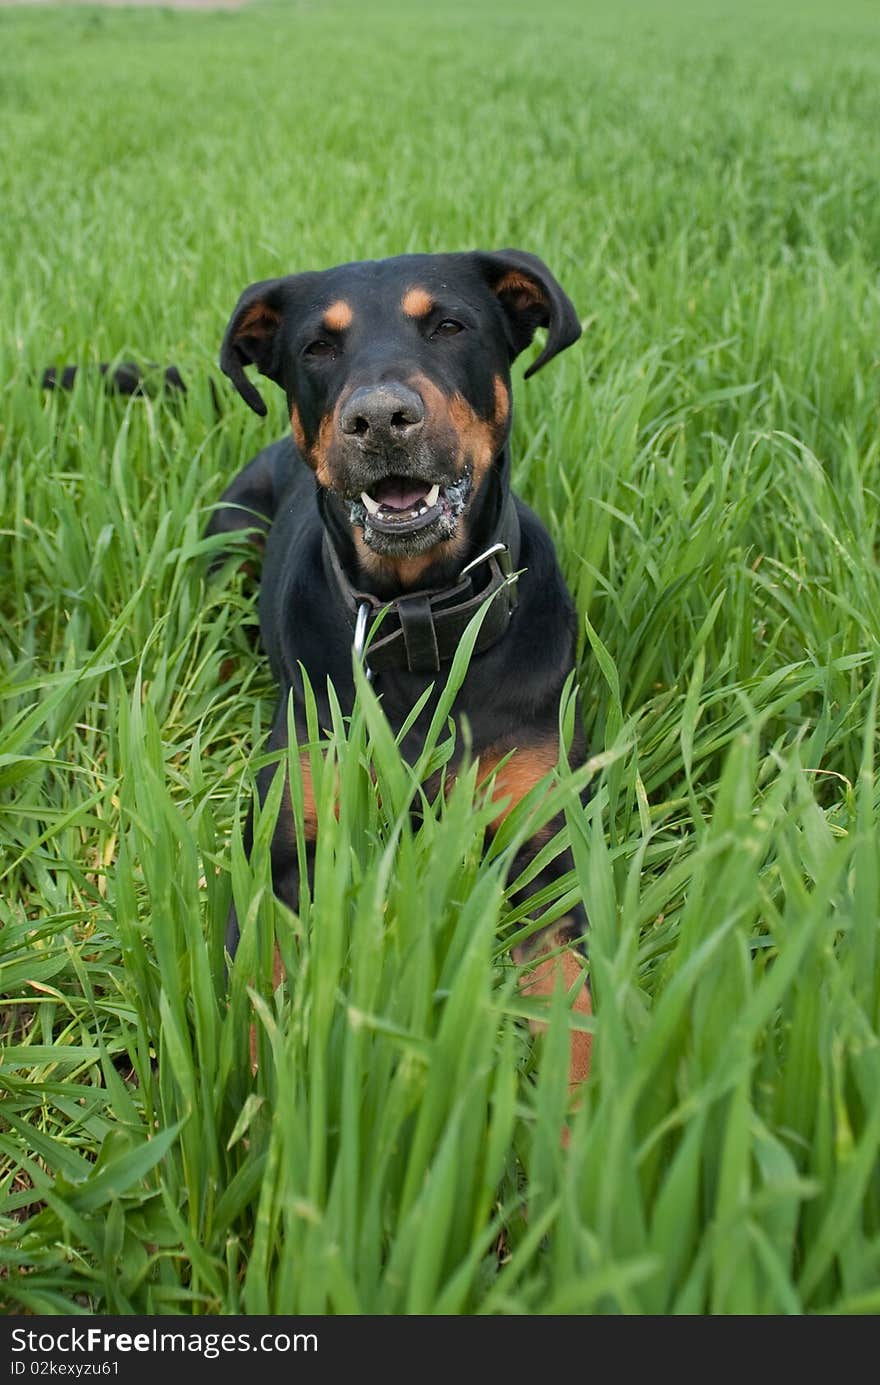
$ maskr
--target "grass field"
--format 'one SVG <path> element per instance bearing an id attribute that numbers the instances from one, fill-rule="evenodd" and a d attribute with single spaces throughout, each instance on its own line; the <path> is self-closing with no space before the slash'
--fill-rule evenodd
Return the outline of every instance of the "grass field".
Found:
<path id="1" fill-rule="evenodd" d="M 851 1313 L 880 1311 L 880 798 L 876 774 L 880 618 L 878 417 L 880 33 L 873 4 L 582 3 L 358 4 L 327 1 L 213 13 L 0 10 L 0 89 L 6 156 L 0 165 L 0 534 L 0 1299 L 7 1311 L 193 1313 Z M 594 1075 L 562 1149 L 568 1014 L 559 994 L 545 1040 L 530 1042 L 505 947 L 518 921 L 504 899 L 515 840 L 544 809 L 522 810 L 483 859 L 486 814 L 465 782 L 416 832 L 406 811 L 415 791 L 367 691 L 351 724 L 338 724 L 320 795 L 320 848 L 312 909 L 283 919 L 267 888 L 266 830 L 249 867 L 238 831 L 274 693 L 249 637 L 255 609 L 233 568 L 208 581 L 203 526 L 226 480 L 285 423 L 280 395 L 267 425 L 250 415 L 215 369 L 220 335 L 240 289 L 257 277 L 389 253 L 507 245 L 536 250 L 559 276 L 585 320 L 584 339 L 528 385 L 516 368 L 515 483 L 551 528 L 582 619 L 580 682 L 595 794 L 585 813 L 562 766 L 551 793 L 566 808 L 577 871 L 564 885 L 589 904 L 595 1020 Z M 45 364 L 116 357 L 177 363 L 191 387 L 186 402 L 112 399 L 86 376 L 68 397 L 43 397 L 34 382 Z M 249 920 L 227 998 L 221 930 L 233 886 Z M 295 980 L 273 994 L 268 955 L 276 922 Z M 245 1034 L 256 1013 L 262 1061 L 252 1076 Z"/>

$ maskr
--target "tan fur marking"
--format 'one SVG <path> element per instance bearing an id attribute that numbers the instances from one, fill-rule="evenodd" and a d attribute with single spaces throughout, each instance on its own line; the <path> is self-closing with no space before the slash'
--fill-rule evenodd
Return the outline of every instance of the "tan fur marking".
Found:
<path id="1" fill-rule="evenodd" d="M 262 302 L 257 302 L 250 307 L 243 316 L 235 332 L 235 336 L 263 337 L 269 335 L 277 328 L 281 321 L 281 314 Z"/>
<path id="2" fill-rule="evenodd" d="M 526 275 L 516 270 L 510 270 L 495 284 L 495 291 L 497 295 L 508 294 L 516 297 L 516 306 L 521 309 L 531 305 L 547 306 L 547 301 L 545 295 L 538 285 Z"/>
<path id="3" fill-rule="evenodd" d="M 412 286 L 404 295 L 402 299 L 403 313 L 412 318 L 421 318 L 427 315 L 433 307 L 435 301 L 430 293 L 421 286 Z"/>
<path id="4" fill-rule="evenodd" d="M 333 302 L 325 311 L 323 315 L 323 324 L 327 331 L 340 332 L 345 330 L 350 326 L 353 319 L 353 311 L 350 304 L 345 299 L 340 299 Z"/>
<path id="5" fill-rule="evenodd" d="M 303 796 L 302 821 L 304 837 L 307 842 L 315 842 L 317 834 L 317 811 L 312 780 L 310 757 L 308 751 L 302 751 L 299 756 Z M 293 803 L 290 788 L 289 776 L 285 775 L 283 794 L 284 809 L 279 817 L 273 847 L 273 853 L 282 848 L 285 853 L 295 854 L 297 850 Z"/>
<path id="6" fill-rule="evenodd" d="M 409 387 L 420 394 L 426 407 L 427 415 L 427 423 L 434 428 L 439 424 L 451 425 L 451 420 L 449 416 L 449 398 L 443 392 L 428 376 L 421 373 L 417 373 L 405 382 Z"/>
<path id="7" fill-rule="evenodd" d="M 306 439 L 298 409 L 295 403 L 291 410 L 290 420 L 293 438 L 299 451 L 305 456 L 306 451 Z"/>
<path id="8" fill-rule="evenodd" d="M 481 419 L 460 393 L 449 397 L 424 374 L 418 373 L 406 381 L 409 387 L 419 392 L 426 406 L 427 426 L 433 435 L 456 453 L 455 472 L 461 476 L 468 464 L 473 468 L 472 494 L 476 493 L 501 444 L 509 408 L 509 396 L 503 380 L 498 375 L 495 382 L 495 414 L 493 419 Z M 359 560 L 365 571 L 373 577 L 396 581 L 403 588 L 418 589 L 423 575 L 433 564 L 462 556 L 466 547 L 466 536 L 463 524 L 454 537 L 439 543 L 425 553 L 412 557 L 395 557 L 377 554 L 367 546 L 360 531 L 355 529 L 353 535 Z M 322 485 L 330 485 L 326 456 L 332 436 L 332 419 L 324 419 L 317 443 L 312 450 L 312 463 L 316 468 L 317 478 Z"/>
<path id="9" fill-rule="evenodd" d="M 462 398 L 457 406 L 426 375 L 418 374 L 407 381 L 409 387 L 419 392 L 426 406 L 428 426 L 442 434 L 444 428 L 448 430 L 450 446 L 456 447 L 458 454 L 456 469 L 458 474 L 462 474 L 466 460 L 471 460 L 474 467 L 474 492 L 478 487 L 481 478 L 494 455 L 493 426 L 489 422 L 481 421 Z M 417 589 L 424 574 L 433 564 L 462 556 L 466 547 L 466 535 L 463 525 L 456 535 L 435 545 L 425 553 L 410 557 L 399 557 L 376 554 L 364 541 L 362 531 L 356 528 L 353 535 L 359 561 L 365 571 L 374 578 L 394 581 L 406 589 Z M 479 456 L 470 456 L 472 446 L 479 448 Z"/>
<path id="10" fill-rule="evenodd" d="M 306 841 L 311 843 L 317 839 L 318 817 L 311 768 L 310 752 L 304 750 L 299 753 L 303 796 L 302 817 L 303 834 Z M 280 850 L 293 856 L 297 850 L 296 839 L 295 815 L 291 796 L 289 778 L 286 777 L 283 793 L 284 811 L 279 817 L 273 844 L 273 854 Z M 334 779 L 334 812 L 337 818 L 339 814 L 338 793 L 338 769 Z"/>
<path id="11" fill-rule="evenodd" d="M 308 459 L 315 472 L 318 483 L 327 489 L 331 484 L 328 456 L 333 436 L 334 424 L 332 415 L 326 415 L 322 420 L 318 431 L 318 435 Z"/>
<path id="12" fill-rule="evenodd" d="M 474 494 L 479 486 L 501 444 L 503 421 L 482 419 L 462 395 L 458 392 L 449 397 L 425 375 L 418 374 L 409 381 L 410 387 L 418 390 L 427 406 L 429 421 L 445 421 L 454 433 L 458 452 L 456 471 L 461 476 L 468 461 L 472 464 L 474 472 Z M 498 391 L 496 386 L 496 410 L 498 402 Z"/>
<path id="13" fill-rule="evenodd" d="M 554 956 L 548 956 L 523 975 L 520 985 L 521 994 L 530 997 L 552 997 L 560 978 L 568 993 L 582 979 L 584 968 L 583 961 L 571 947 L 564 947 Z M 569 1088 L 573 1090 L 587 1080 L 590 1071 L 592 1034 L 572 1029 L 570 1036 Z M 572 1006 L 573 1013 L 585 1016 L 592 1016 L 591 999 L 588 984 L 583 982 Z M 552 952 L 557 945 L 555 936 L 539 947 L 538 954 Z M 547 1029 L 544 1021 L 532 1020 L 529 1027 L 534 1035 Z M 521 950 L 515 949 L 515 961 L 526 960 L 517 955 Z"/>
<path id="14" fill-rule="evenodd" d="M 402 588 L 417 589 L 422 575 L 433 563 L 461 555 L 465 544 L 465 534 L 459 534 L 435 545 L 425 553 L 411 557 L 398 557 L 377 554 L 364 542 L 362 530 L 354 529 L 353 536 L 358 558 L 365 571 L 375 578 L 396 581 Z"/>
<path id="15" fill-rule="evenodd" d="M 285 971 L 279 948 L 277 942 L 274 949 L 273 962 L 273 989 L 277 989 L 285 977 Z"/>
<path id="16" fill-rule="evenodd" d="M 495 375 L 494 380 L 495 408 L 495 421 L 497 426 L 503 426 L 507 421 L 510 410 L 510 397 L 508 389 L 500 375 Z"/>
<path id="17" fill-rule="evenodd" d="M 303 818 L 304 834 L 307 841 L 315 841 L 317 834 L 317 811 L 311 773 L 310 757 L 308 751 L 302 751 L 299 758 L 302 778 L 303 798 Z"/>
<path id="18" fill-rule="evenodd" d="M 496 767 L 510 751 L 511 747 L 497 748 L 492 747 L 480 753 L 480 764 L 477 783 L 484 784 L 495 772 L 495 780 L 492 793 L 492 803 L 508 800 L 492 822 L 491 827 L 496 830 L 507 815 L 556 764 L 558 757 L 558 742 L 554 739 L 545 742 L 515 750 L 509 761 L 496 771 Z"/>
<path id="19" fill-rule="evenodd" d="M 449 414 L 458 435 L 460 442 L 462 465 L 467 459 L 472 462 L 474 470 L 474 491 L 478 489 L 495 455 L 497 438 L 493 425 L 478 416 L 462 395 L 456 393 L 449 402 Z"/>

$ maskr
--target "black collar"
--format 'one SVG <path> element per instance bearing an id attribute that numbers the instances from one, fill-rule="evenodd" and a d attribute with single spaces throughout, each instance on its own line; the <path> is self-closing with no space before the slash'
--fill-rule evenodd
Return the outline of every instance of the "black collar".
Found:
<path id="1" fill-rule="evenodd" d="M 396 668 L 422 673 L 438 673 L 442 663 L 452 661 L 467 624 L 485 602 L 490 603 L 477 636 L 474 655 L 484 651 L 504 635 L 517 602 L 517 569 L 520 552 L 520 526 L 513 496 L 507 491 L 497 523 L 483 550 L 463 567 L 453 585 L 414 591 L 388 601 L 352 587 L 325 526 L 322 547 L 323 566 L 331 589 L 338 593 L 342 609 L 352 630 L 354 647 L 359 654 L 365 650 L 369 676 Z M 368 637 L 381 614 L 381 625 L 372 643 Z"/>

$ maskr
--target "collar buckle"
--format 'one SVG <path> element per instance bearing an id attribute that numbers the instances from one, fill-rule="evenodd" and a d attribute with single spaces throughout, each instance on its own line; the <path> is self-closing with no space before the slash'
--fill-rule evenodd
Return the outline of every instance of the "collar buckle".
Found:
<path id="1" fill-rule="evenodd" d="M 474 558 L 461 570 L 460 577 L 464 577 L 474 568 L 484 562 L 496 559 L 497 566 L 507 588 L 509 608 L 511 611 L 516 607 L 518 599 L 517 588 L 517 575 L 513 571 L 513 563 L 509 547 L 504 543 L 499 541 L 492 545 Z"/>
<path id="2" fill-rule="evenodd" d="M 370 683 L 386 671 L 398 669 L 416 673 L 437 673 L 442 664 L 452 660 L 462 635 L 470 619 L 485 602 L 490 606 L 474 647 L 478 655 L 501 638 L 518 603 L 519 562 L 521 555 L 520 528 L 515 502 L 509 493 L 494 531 L 502 536 L 470 560 L 459 572 L 457 580 L 446 588 L 409 592 L 387 601 L 352 586 L 326 528 L 322 540 L 322 561 L 329 586 L 337 593 L 350 630 L 353 626 L 352 653 L 361 664 Z M 488 578 L 476 593 L 471 573 L 482 564 L 488 564 Z M 394 617 L 391 632 L 383 635 L 376 628 L 386 614 Z"/>

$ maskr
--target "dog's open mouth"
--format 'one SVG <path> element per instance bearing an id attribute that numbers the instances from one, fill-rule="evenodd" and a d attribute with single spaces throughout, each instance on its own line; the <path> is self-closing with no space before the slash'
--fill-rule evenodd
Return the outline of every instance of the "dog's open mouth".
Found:
<path id="1" fill-rule="evenodd" d="M 453 537 L 470 494 L 471 474 L 467 472 L 446 484 L 395 473 L 387 475 L 359 493 L 358 498 L 346 500 L 351 522 L 363 528 L 365 543 L 378 553 L 395 554 L 424 552 L 438 543 Z"/>
<path id="2" fill-rule="evenodd" d="M 384 533 L 407 534 L 433 524 L 443 513 L 446 494 L 439 484 L 401 475 L 388 475 L 375 484 L 370 492 L 362 491 L 360 498 L 366 510 L 371 527 Z"/>

